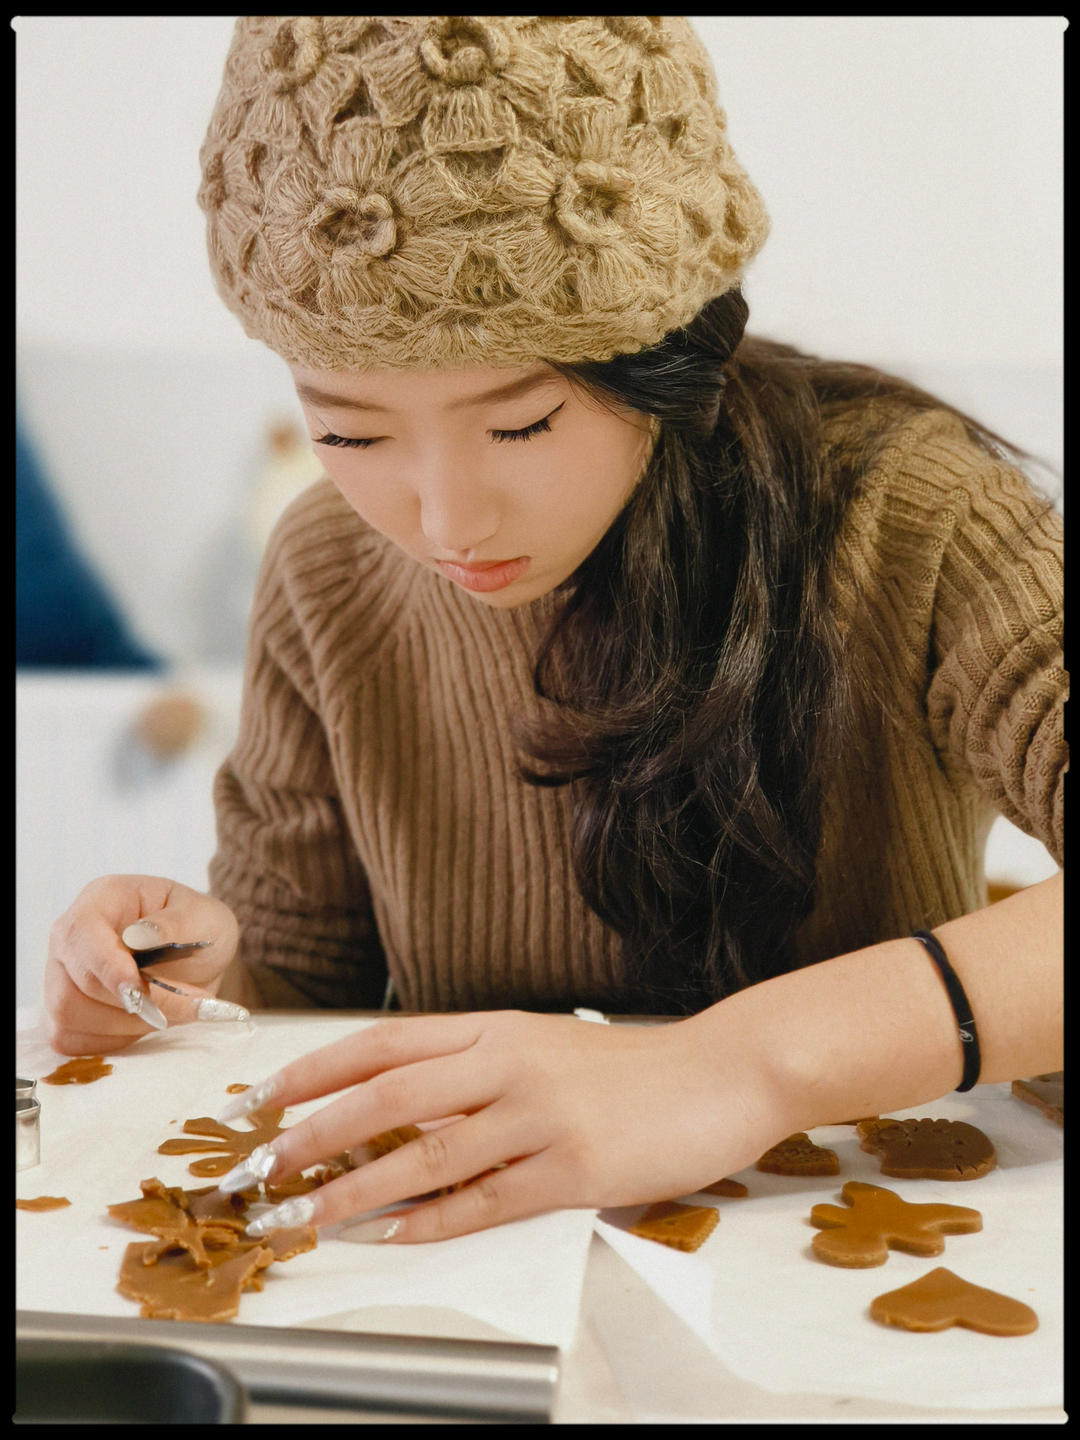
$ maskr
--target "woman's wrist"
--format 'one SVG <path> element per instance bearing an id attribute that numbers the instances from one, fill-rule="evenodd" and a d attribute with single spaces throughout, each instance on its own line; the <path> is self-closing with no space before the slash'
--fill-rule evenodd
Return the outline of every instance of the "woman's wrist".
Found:
<path id="1" fill-rule="evenodd" d="M 779 1136 L 928 1102 L 954 1089 L 961 1072 L 960 1048 L 949 1000 L 920 942 L 906 938 L 879 944 L 759 983 L 719 1003 L 697 1017 L 718 1041 L 736 1028 L 742 1045 L 754 1052 L 754 1072 L 763 1093 L 762 1110 Z"/>

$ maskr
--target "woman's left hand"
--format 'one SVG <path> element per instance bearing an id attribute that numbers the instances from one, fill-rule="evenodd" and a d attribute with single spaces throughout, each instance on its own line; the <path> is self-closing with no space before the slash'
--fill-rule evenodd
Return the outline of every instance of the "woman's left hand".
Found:
<path id="1" fill-rule="evenodd" d="M 467 1014 L 389 1018 L 300 1058 L 245 1095 L 248 1109 L 267 1104 L 282 1108 L 348 1088 L 348 1092 L 285 1131 L 263 1156 L 260 1177 L 280 1182 L 391 1129 L 455 1117 L 391 1152 L 269 1213 L 257 1229 L 302 1222 L 319 1226 L 361 1215 L 463 1182 L 473 1183 L 397 1215 L 392 1237 L 396 1243 L 448 1238 L 554 1209 L 593 1208 L 651 1202 L 687 1195 L 751 1163 L 787 1132 L 756 1061 L 735 1030 L 727 1052 L 718 1055 L 716 1026 L 699 1028 L 696 1017 L 661 1025 L 602 1025 L 567 1016 L 498 1011 Z M 234 1190 L 252 1179 L 236 1170 L 223 1182 Z M 383 1239 L 393 1217 L 383 1215 L 370 1238 Z"/>

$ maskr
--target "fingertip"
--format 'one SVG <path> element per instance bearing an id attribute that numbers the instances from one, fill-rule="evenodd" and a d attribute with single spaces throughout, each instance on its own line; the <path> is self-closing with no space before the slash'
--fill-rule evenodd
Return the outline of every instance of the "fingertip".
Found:
<path id="1" fill-rule="evenodd" d="M 159 947 L 164 941 L 163 933 L 157 924 L 149 919 L 143 918 L 128 925 L 122 932 L 120 937 L 124 945 L 133 950 L 145 950 Z"/>

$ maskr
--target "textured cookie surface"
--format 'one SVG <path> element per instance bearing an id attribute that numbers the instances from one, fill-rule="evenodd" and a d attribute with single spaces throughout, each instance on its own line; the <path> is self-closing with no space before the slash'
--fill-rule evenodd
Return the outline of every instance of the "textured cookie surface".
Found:
<path id="1" fill-rule="evenodd" d="M 942 1180 L 969 1180 L 981 1177 L 995 1166 L 996 1156 L 992 1142 L 981 1130 L 967 1123 L 942 1119 L 886 1119 L 860 1121 L 856 1127 L 862 1150 L 880 1157 L 882 1174 L 900 1178 L 928 1178 Z"/>
<path id="2" fill-rule="evenodd" d="M 799 1132 L 779 1142 L 758 1159 L 755 1166 L 761 1172 L 785 1175 L 836 1175 L 839 1169 L 838 1157 L 834 1151 L 818 1146 L 811 1141 L 806 1133 Z"/>

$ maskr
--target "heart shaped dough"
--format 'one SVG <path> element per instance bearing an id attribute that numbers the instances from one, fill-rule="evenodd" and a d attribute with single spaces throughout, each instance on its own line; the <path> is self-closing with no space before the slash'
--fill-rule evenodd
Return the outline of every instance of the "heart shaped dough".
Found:
<path id="1" fill-rule="evenodd" d="M 870 1316 L 881 1323 L 920 1332 L 939 1331 L 955 1325 L 992 1335 L 1017 1336 L 1030 1333 L 1038 1327 L 1037 1315 L 1029 1306 L 1008 1296 L 967 1282 L 946 1268 L 938 1267 L 913 1282 L 875 1298 L 870 1305 Z"/>

